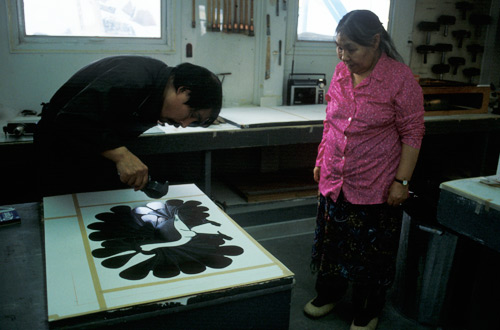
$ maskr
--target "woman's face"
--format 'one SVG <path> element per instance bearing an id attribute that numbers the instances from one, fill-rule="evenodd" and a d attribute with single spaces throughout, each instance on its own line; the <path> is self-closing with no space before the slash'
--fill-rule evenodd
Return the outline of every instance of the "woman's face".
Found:
<path id="1" fill-rule="evenodd" d="M 380 53 L 378 49 L 379 43 L 379 35 L 375 36 L 373 44 L 370 46 L 363 46 L 357 43 L 340 33 L 337 35 L 336 42 L 337 55 L 347 66 L 350 72 L 354 74 L 361 75 L 371 72 L 377 63 Z"/>

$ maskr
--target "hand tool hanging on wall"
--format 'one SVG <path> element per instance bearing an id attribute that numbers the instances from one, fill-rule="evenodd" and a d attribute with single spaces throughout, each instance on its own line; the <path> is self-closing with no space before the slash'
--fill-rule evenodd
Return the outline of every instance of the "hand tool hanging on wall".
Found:
<path id="1" fill-rule="evenodd" d="M 239 32 L 238 15 L 238 0 L 235 0 L 234 7 L 234 13 L 233 22 L 234 20 L 233 27 L 233 31 L 235 32 Z"/>
<path id="2" fill-rule="evenodd" d="M 279 2 L 281 1 L 277 0 L 276 1 L 276 16 L 279 16 Z"/>
<path id="3" fill-rule="evenodd" d="M 473 77 L 481 75 L 480 74 L 480 69 L 476 68 L 466 68 L 463 70 L 463 74 L 467 77 L 469 78 L 469 83 L 472 84 L 473 78 Z"/>
<path id="4" fill-rule="evenodd" d="M 456 9 L 458 9 L 459 10 L 461 14 L 462 20 L 465 20 L 466 18 L 466 14 L 468 10 L 472 10 L 474 8 L 473 4 L 472 4 L 468 2 L 457 2 L 455 5 Z"/>
<path id="5" fill-rule="evenodd" d="M 243 22 L 244 15 L 244 11 L 243 13 L 244 7 L 244 0 L 240 0 L 239 20 L 239 32 L 242 33 L 244 32 L 244 20 Z"/>
<path id="6" fill-rule="evenodd" d="M 454 25 L 456 21 L 456 17 L 448 15 L 442 15 L 438 18 L 438 22 L 440 25 L 444 25 L 444 31 L 443 35 L 446 37 L 448 35 L 448 31 L 449 25 Z"/>
<path id="7" fill-rule="evenodd" d="M 244 3 L 245 9 L 244 7 L 245 17 L 245 33 L 248 34 L 249 28 L 248 10 L 248 0 L 243 0 L 245 1 Z"/>
<path id="8" fill-rule="evenodd" d="M 484 26 L 491 24 L 492 19 L 491 16 L 487 15 L 476 14 L 472 14 L 469 18 L 469 23 L 475 26 L 475 37 L 477 38 L 481 37 L 482 31 Z"/>
<path id="9" fill-rule="evenodd" d="M 282 50 L 282 42 L 283 41 L 279 40 L 279 44 L 278 49 L 279 49 L 278 53 L 279 51 L 278 65 L 281 66 Z"/>
<path id="10" fill-rule="evenodd" d="M 207 30 L 207 31 L 211 31 L 212 27 L 212 0 L 207 0 L 206 14 L 207 22 L 206 26 Z"/>
<path id="11" fill-rule="evenodd" d="M 439 43 L 434 45 L 434 48 L 436 52 L 440 52 L 441 54 L 441 60 L 440 64 L 444 64 L 445 62 L 445 53 L 453 50 L 453 46 L 451 44 Z"/>
<path id="12" fill-rule="evenodd" d="M 457 39 L 458 41 L 458 48 L 462 48 L 462 46 L 464 38 L 469 38 L 471 37 L 471 33 L 470 31 L 462 30 L 457 30 L 452 32 L 453 37 Z"/>
<path id="13" fill-rule="evenodd" d="M 426 45 L 428 45 L 430 44 L 431 32 L 434 31 L 439 31 L 440 27 L 439 23 L 435 22 L 429 22 L 423 21 L 425 22 L 420 22 L 417 26 L 420 31 L 427 32 L 426 39 Z"/>
<path id="14" fill-rule="evenodd" d="M 196 6 L 196 1 L 194 0 L 192 0 L 192 28 L 195 28 L 196 26 L 195 12 Z"/>
<path id="15" fill-rule="evenodd" d="M 435 52 L 435 47 L 432 45 L 419 45 L 421 46 L 417 46 L 416 49 L 417 53 L 425 55 L 424 56 L 423 63 L 426 64 L 427 62 L 427 54 Z"/>
<path id="16" fill-rule="evenodd" d="M 484 52 L 484 47 L 478 44 L 472 44 L 467 46 L 467 51 L 471 53 L 472 55 L 472 62 L 476 62 L 477 54 L 480 53 Z"/>
<path id="17" fill-rule="evenodd" d="M 448 73 L 450 70 L 450 65 L 446 64 L 437 64 L 432 66 L 432 72 L 436 74 L 439 74 L 439 80 L 443 80 L 443 74 Z"/>
<path id="18" fill-rule="evenodd" d="M 266 58 L 265 71 L 265 79 L 269 79 L 270 77 L 270 54 L 271 50 L 270 49 L 271 45 L 270 44 L 270 33 L 271 35 L 270 28 L 270 16 L 271 15 L 267 14 L 266 19 L 267 25 L 267 32 L 266 30 L 267 38 Z"/>
<path id="19" fill-rule="evenodd" d="M 452 66 L 453 70 L 453 75 L 456 75 L 458 71 L 458 67 L 461 65 L 465 65 L 466 61 L 465 62 L 465 58 L 459 57 L 451 57 L 449 58 L 448 59 L 448 63 Z"/>
<path id="20" fill-rule="evenodd" d="M 223 0 L 223 5 L 222 26 L 223 32 L 227 33 L 227 0 Z"/>
<path id="21" fill-rule="evenodd" d="M 215 32 L 216 30 L 216 18 L 217 2 L 219 0 L 213 0 L 212 3 L 212 9 L 211 13 L 212 17 L 212 32 Z"/>
<path id="22" fill-rule="evenodd" d="M 249 36 L 254 36 L 254 13 L 253 8 L 254 4 L 254 0 L 251 0 L 250 3 L 250 23 L 249 32 Z"/>
<path id="23" fill-rule="evenodd" d="M 220 32 L 221 28 L 221 19 L 220 15 L 221 11 L 220 0 L 217 0 L 217 4 L 216 13 L 217 17 L 216 24 L 216 32 Z"/>
<path id="24" fill-rule="evenodd" d="M 440 80 L 443 80 L 443 75 L 444 73 L 448 73 L 450 70 L 450 65 L 446 64 L 445 61 L 445 53 L 453 50 L 451 49 L 453 48 L 451 44 L 449 44 L 439 43 L 434 46 L 436 52 L 440 52 L 441 54 L 441 60 L 440 64 L 437 64 L 432 67 L 432 72 L 440 75 Z"/>
<path id="25" fill-rule="evenodd" d="M 233 25 L 232 22 L 232 0 L 228 0 L 227 14 L 228 18 L 227 25 L 227 32 L 230 33 L 232 32 Z"/>

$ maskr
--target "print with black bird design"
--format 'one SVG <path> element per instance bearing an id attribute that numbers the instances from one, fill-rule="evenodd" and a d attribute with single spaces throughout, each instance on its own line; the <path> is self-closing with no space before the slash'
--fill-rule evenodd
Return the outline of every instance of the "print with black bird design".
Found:
<path id="1" fill-rule="evenodd" d="M 157 278 L 172 278 L 182 273 L 187 274 L 198 274 L 204 272 L 207 268 L 220 269 L 228 267 L 233 261 L 229 256 L 240 256 L 244 251 L 241 247 L 232 245 L 224 245 L 233 238 L 219 232 L 215 233 L 196 232 L 197 226 L 208 225 L 220 227 L 220 223 L 209 220 L 208 208 L 198 201 L 173 199 L 165 202 L 155 201 L 133 209 L 128 206 L 117 206 L 110 208 L 110 212 L 99 213 L 94 217 L 100 221 L 91 223 L 86 227 L 94 231 L 89 234 L 89 240 L 101 242 L 101 247 L 93 250 L 92 254 L 95 258 L 104 259 L 101 263 L 104 267 L 114 269 L 126 268 L 119 273 L 120 277 L 130 280 L 137 280 L 144 279 L 151 272 Z M 134 263 L 133 257 L 142 256 L 145 260 Z"/>

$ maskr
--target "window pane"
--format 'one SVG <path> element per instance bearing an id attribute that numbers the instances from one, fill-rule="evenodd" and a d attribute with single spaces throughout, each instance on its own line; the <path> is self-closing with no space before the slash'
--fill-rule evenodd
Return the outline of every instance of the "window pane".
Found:
<path id="1" fill-rule="evenodd" d="M 300 41 L 334 41 L 335 30 L 341 18 L 347 13 L 353 10 L 360 9 L 368 9 L 375 13 L 383 24 L 387 30 L 390 5 L 390 0 L 299 0 L 299 11 L 297 29 L 297 39 Z"/>
<path id="2" fill-rule="evenodd" d="M 23 0 L 24 8 L 25 32 L 27 36 L 72 36 L 95 37 L 122 37 L 145 38 L 161 38 L 161 0 L 33 0 Z"/>

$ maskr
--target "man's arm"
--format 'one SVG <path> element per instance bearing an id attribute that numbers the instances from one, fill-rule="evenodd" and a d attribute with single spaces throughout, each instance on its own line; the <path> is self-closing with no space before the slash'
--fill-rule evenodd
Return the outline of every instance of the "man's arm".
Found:
<path id="1" fill-rule="evenodd" d="M 125 147 L 120 147 L 102 152 L 101 155 L 115 163 L 121 182 L 133 187 L 135 191 L 143 189 L 149 181 L 148 168 L 142 161 Z"/>

